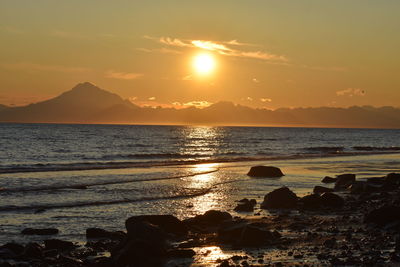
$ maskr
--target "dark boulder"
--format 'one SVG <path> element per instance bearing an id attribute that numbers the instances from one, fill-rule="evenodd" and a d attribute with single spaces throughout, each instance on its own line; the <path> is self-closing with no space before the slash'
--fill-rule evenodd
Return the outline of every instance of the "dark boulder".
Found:
<path id="1" fill-rule="evenodd" d="M 385 178 L 385 182 L 393 183 L 396 184 L 400 184 L 400 173 L 389 173 Z"/>
<path id="2" fill-rule="evenodd" d="M 38 229 L 30 228 L 26 228 L 21 231 L 21 234 L 28 235 L 54 235 L 59 233 L 59 230 L 54 228 L 46 228 Z"/>
<path id="3" fill-rule="evenodd" d="M 221 227 L 218 231 L 218 237 L 221 242 L 236 245 L 247 247 L 255 246 L 266 245 L 270 244 L 276 241 L 280 238 L 280 234 L 276 232 L 271 232 L 265 229 L 261 226 L 256 223 L 252 224 L 247 224 L 244 222 L 234 222 L 229 226 Z"/>
<path id="4" fill-rule="evenodd" d="M 267 177 L 271 178 L 280 177 L 284 176 L 284 175 L 280 169 L 276 167 L 270 166 L 253 166 L 255 167 L 251 167 L 250 171 L 246 174 L 249 176 L 254 177 Z"/>
<path id="5" fill-rule="evenodd" d="M 186 225 L 180 220 L 174 216 L 170 215 L 143 215 L 139 216 L 133 216 L 127 219 L 126 223 L 128 224 L 132 224 L 138 222 L 147 222 L 149 223 L 157 226 L 167 233 L 171 233 L 178 236 L 186 235 L 188 231 L 188 229 Z"/>
<path id="6" fill-rule="evenodd" d="M 337 180 L 337 178 L 334 178 L 327 176 L 323 178 L 321 182 L 324 183 L 335 183 Z"/>
<path id="7" fill-rule="evenodd" d="M 238 245 L 248 247 L 255 246 L 268 245 L 275 241 L 276 239 L 273 233 L 267 230 L 261 229 L 257 227 L 249 225 L 248 225 L 243 228 L 240 237 L 238 241 Z"/>
<path id="8" fill-rule="evenodd" d="M 315 186 L 313 190 L 313 193 L 316 194 L 320 194 L 328 192 L 332 192 L 334 191 L 333 189 L 321 186 Z"/>
<path id="9" fill-rule="evenodd" d="M 329 193 L 323 193 L 320 197 L 321 205 L 325 207 L 339 208 L 343 206 L 344 204 L 344 199 L 341 197 L 333 193 Z"/>
<path id="10" fill-rule="evenodd" d="M 125 222 L 128 234 L 127 238 L 118 245 L 112 252 L 112 256 L 116 266 L 161 266 L 166 256 L 166 234 L 160 227 L 153 225 L 145 221 L 128 220 Z"/>
<path id="11" fill-rule="evenodd" d="M 242 199 L 234 209 L 235 211 L 240 212 L 250 212 L 254 211 L 254 208 L 256 204 L 257 203 L 255 199 L 253 199 L 249 200 L 245 198 L 246 199 Z"/>
<path id="12" fill-rule="evenodd" d="M 232 220 L 232 216 L 227 212 L 225 212 L 214 210 L 209 210 L 202 215 L 198 215 L 193 218 L 190 218 L 183 221 L 187 224 L 191 226 L 195 225 L 202 226 L 218 226 L 225 222 L 230 221 Z"/>
<path id="13" fill-rule="evenodd" d="M 17 243 L 7 243 L 5 244 L 1 246 L 0 245 L 0 249 L 7 249 L 11 251 L 15 254 L 17 255 L 22 254 L 25 248 L 24 247 L 24 246 Z"/>
<path id="14" fill-rule="evenodd" d="M 261 204 L 261 208 L 264 209 L 286 209 L 295 208 L 298 200 L 298 198 L 295 193 L 290 190 L 290 189 L 286 187 L 283 187 L 276 189 L 266 195 L 265 194 L 264 200 Z"/>
<path id="15" fill-rule="evenodd" d="M 379 208 L 373 210 L 367 213 L 364 217 L 364 222 L 366 223 L 370 223 L 375 224 L 379 226 L 383 226 L 387 224 L 400 221 L 400 207 L 398 206 L 386 205 Z"/>
<path id="16" fill-rule="evenodd" d="M 55 249 L 60 251 L 73 249 L 75 246 L 73 243 L 73 242 L 56 239 L 47 239 L 49 240 L 44 240 L 45 248 L 47 250 Z"/>
<path id="17" fill-rule="evenodd" d="M 23 254 L 26 257 L 30 258 L 39 259 L 43 258 L 43 250 L 42 246 L 35 242 L 31 243 L 28 243 L 25 247 Z"/>
<path id="18" fill-rule="evenodd" d="M 317 194 L 309 194 L 311 195 L 307 195 L 301 198 L 300 199 L 299 201 L 302 205 L 304 209 L 316 209 L 320 207 L 321 207 L 322 203 L 319 195 Z"/>
<path id="19" fill-rule="evenodd" d="M 335 190 L 342 190 L 347 189 L 354 181 L 355 183 L 356 175 L 354 174 L 343 174 L 337 176 L 337 180 L 335 183 Z"/>

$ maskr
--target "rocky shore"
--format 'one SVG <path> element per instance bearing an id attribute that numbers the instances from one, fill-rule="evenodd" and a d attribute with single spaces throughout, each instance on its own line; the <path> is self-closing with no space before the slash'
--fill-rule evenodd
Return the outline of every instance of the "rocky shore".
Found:
<path id="1" fill-rule="evenodd" d="M 55 238 L 58 233 L 58 229 L 24 229 L 20 234 L 27 235 L 43 235 L 43 242 L 22 244 L 8 243 L 0 246 L 0 266 L 102 266 L 106 267 L 123 266 L 208 266 L 212 263 L 205 263 L 201 260 L 211 251 L 198 249 L 215 246 L 224 251 L 229 251 L 231 256 L 215 258 L 211 265 L 221 267 L 240 266 L 400 266 L 400 174 L 391 173 L 386 176 L 362 179 L 353 174 L 342 174 L 335 177 L 326 177 L 322 179 L 321 184 L 314 187 L 313 193 L 299 198 L 290 188 L 284 187 L 278 188 L 266 194 L 263 202 L 259 203 L 253 199 L 244 199 L 238 202 L 234 210 L 243 216 L 233 216 L 227 211 L 210 210 L 201 215 L 182 220 L 170 215 L 147 215 L 130 217 L 125 221 L 126 231 L 111 232 L 100 228 L 90 228 L 86 230 L 87 243 L 81 246 L 72 242 Z M 272 171 L 271 176 L 258 166 L 248 174 L 262 180 L 283 175 L 280 171 L 270 167 L 264 170 Z M 266 216 L 259 215 L 262 209 L 268 210 L 270 215 Z"/>

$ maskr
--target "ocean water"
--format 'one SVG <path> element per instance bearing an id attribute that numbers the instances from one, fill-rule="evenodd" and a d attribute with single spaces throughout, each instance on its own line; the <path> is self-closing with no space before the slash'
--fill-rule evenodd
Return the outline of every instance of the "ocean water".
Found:
<path id="1" fill-rule="evenodd" d="M 237 200 L 245 197 L 254 198 L 260 202 L 265 194 L 280 186 L 287 185 L 299 195 L 307 194 L 324 176 L 350 172 L 355 173 L 360 177 L 381 176 L 391 172 L 400 172 L 400 130 L 378 129 L 269 128 L 265 127 L 226 127 L 170 126 L 96 125 L 15 124 L 0 124 L 0 244 L 9 241 L 26 242 L 43 238 L 22 236 L 19 231 L 27 227 L 39 228 L 54 227 L 60 229 L 59 238 L 83 242 L 85 229 L 89 227 L 99 227 L 111 230 L 124 230 L 124 222 L 129 216 L 144 214 L 172 214 L 182 219 L 213 209 L 226 210 L 232 213 Z M 278 179 L 254 179 L 245 175 L 250 167 L 259 164 L 279 166 L 286 175 Z"/>

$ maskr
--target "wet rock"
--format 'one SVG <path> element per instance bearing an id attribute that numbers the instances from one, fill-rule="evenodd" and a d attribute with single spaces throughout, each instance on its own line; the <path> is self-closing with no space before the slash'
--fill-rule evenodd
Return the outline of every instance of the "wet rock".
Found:
<path id="1" fill-rule="evenodd" d="M 264 230 L 257 227 L 250 225 L 248 225 L 243 228 L 240 237 L 238 241 L 238 245 L 243 246 L 255 246 L 266 245 L 271 243 L 276 240 L 276 238 L 273 233 L 267 230 Z"/>
<path id="2" fill-rule="evenodd" d="M 322 203 L 321 202 L 320 196 L 317 194 L 309 194 L 311 195 L 307 195 L 301 198 L 299 201 L 303 206 L 303 208 L 308 209 L 315 209 L 321 207 Z"/>
<path id="3" fill-rule="evenodd" d="M 195 251 L 191 249 L 175 249 L 167 252 L 167 257 L 174 258 L 191 258 L 196 255 Z"/>
<path id="4" fill-rule="evenodd" d="M 157 266 L 161 265 L 165 258 L 166 254 L 166 245 L 165 232 L 156 226 L 144 221 L 137 221 L 127 220 L 126 223 L 128 234 L 127 238 L 123 241 L 118 246 L 112 253 L 113 258 L 116 266 Z"/>
<path id="5" fill-rule="evenodd" d="M 49 240 L 44 240 L 45 248 L 47 250 L 55 249 L 60 251 L 73 249 L 75 246 L 72 242 L 68 241 L 61 240 L 57 239 L 47 239 Z"/>
<path id="6" fill-rule="evenodd" d="M 243 246 L 247 247 L 252 246 L 266 245 L 276 241 L 280 238 L 280 234 L 277 232 L 273 232 L 263 229 L 256 224 L 247 224 L 244 222 L 239 223 L 232 223 L 230 226 L 222 227 L 218 230 L 218 237 L 221 242 L 236 245 Z"/>
<path id="7" fill-rule="evenodd" d="M 264 177 L 271 178 L 280 177 L 284 176 L 284 175 L 280 169 L 276 167 L 270 166 L 253 166 L 255 167 L 251 167 L 250 171 L 246 174 L 249 176 L 254 177 Z"/>
<path id="8" fill-rule="evenodd" d="M 17 243 L 7 243 L 3 245 L 0 248 L 1 249 L 7 249 L 11 251 L 15 254 L 17 255 L 22 254 L 25 248 L 24 247 L 24 246 Z"/>
<path id="9" fill-rule="evenodd" d="M 321 186 L 315 186 L 313 190 L 313 193 L 316 194 L 321 194 L 327 192 L 331 192 L 335 191 L 333 189 Z"/>
<path id="10" fill-rule="evenodd" d="M 396 184 L 400 184 L 400 173 L 389 173 L 385 178 L 385 182 L 393 183 Z"/>
<path id="11" fill-rule="evenodd" d="M 333 193 L 323 193 L 320 197 L 321 205 L 325 207 L 329 207 L 336 208 L 342 207 L 344 204 L 344 199 L 341 197 Z"/>
<path id="12" fill-rule="evenodd" d="M 202 215 L 198 215 L 193 218 L 190 218 L 184 221 L 187 225 L 191 225 L 191 226 L 195 225 L 216 226 L 217 226 L 227 221 L 231 221 L 232 217 L 228 212 L 224 212 L 215 210 L 209 210 Z"/>
<path id="13" fill-rule="evenodd" d="M 261 204 L 261 208 L 264 209 L 288 209 L 295 208 L 297 203 L 298 198 L 295 193 L 292 192 L 289 188 L 285 187 L 281 187 L 281 188 L 276 189 L 266 195 L 265 194 L 264 200 Z"/>
<path id="14" fill-rule="evenodd" d="M 337 178 L 334 178 L 332 177 L 327 176 L 323 178 L 321 182 L 324 183 L 335 183 L 337 180 Z"/>
<path id="15" fill-rule="evenodd" d="M 254 208 L 256 204 L 256 200 L 254 199 L 249 200 L 247 199 L 242 199 L 234 209 L 235 211 L 240 212 L 250 212 L 254 211 Z"/>
<path id="16" fill-rule="evenodd" d="M 30 228 L 26 228 L 21 231 L 21 234 L 28 235 L 54 235 L 59 233 L 59 230 L 55 228 L 46 228 L 38 229 Z"/>
<path id="17" fill-rule="evenodd" d="M 139 216 L 134 216 L 127 219 L 126 224 L 133 224 L 137 222 L 147 222 L 149 223 L 157 226 L 167 233 L 171 233 L 176 235 L 179 236 L 186 235 L 188 231 L 188 229 L 186 225 L 180 220 L 174 216 L 170 215 L 143 215 Z"/>
<path id="18" fill-rule="evenodd" d="M 364 222 L 366 223 L 370 223 L 375 224 L 379 226 L 383 226 L 387 224 L 395 222 L 400 221 L 400 207 L 398 206 L 397 206 L 386 205 L 379 208 L 375 209 L 368 213 L 364 216 Z"/>
<path id="19" fill-rule="evenodd" d="M 39 259 L 43 257 L 43 250 L 42 246 L 35 242 L 31 242 L 33 243 L 28 243 L 25 247 L 23 254 L 25 257 Z"/>
<path id="20" fill-rule="evenodd" d="M 13 259 L 17 257 L 17 254 L 10 250 L 11 249 L 4 248 L 0 248 L 0 259 Z"/>
<path id="21" fill-rule="evenodd" d="M 116 232 L 112 232 L 99 228 L 89 228 L 87 229 L 86 230 L 86 238 L 90 239 L 94 238 L 98 238 L 115 239 L 120 240 L 124 238 L 125 237 L 125 233 L 120 231 Z"/>
<path id="22" fill-rule="evenodd" d="M 355 181 L 356 175 L 354 174 L 343 174 L 337 176 L 337 180 L 335 183 L 335 190 L 342 190 L 346 189 Z"/>

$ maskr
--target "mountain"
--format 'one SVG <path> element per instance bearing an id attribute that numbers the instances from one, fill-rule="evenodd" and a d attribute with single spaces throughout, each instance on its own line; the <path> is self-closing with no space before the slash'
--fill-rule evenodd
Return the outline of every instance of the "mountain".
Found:
<path id="1" fill-rule="evenodd" d="M 49 100 L 21 107 L 8 107 L 0 104 L 0 122 L 39 122 L 62 123 L 123 123 L 146 124 L 192 124 L 215 125 L 252 125 L 316 127 L 345 127 L 382 128 L 400 128 L 400 109 L 393 107 L 356 106 L 348 108 L 321 107 L 315 108 L 296 108 L 292 109 L 284 108 L 272 110 L 252 108 L 224 101 L 216 103 L 206 108 L 200 109 L 192 107 L 183 109 L 139 107 L 117 95 L 104 90 L 90 83 L 86 82 L 77 85 L 69 91 Z"/>
<path id="2" fill-rule="evenodd" d="M 21 107 L 14 107 L 3 110 L 0 110 L 0 121 L 17 122 L 69 122 L 90 123 L 94 115 L 104 110 L 117 106 L 124 106 L 128 111 L 140 108 L 128 101 L 129 100 L 124 100 L 119 96 L 104 90 L 88 82 L 84 82 L 77 85 L 69 91 L 65 92 L 58 96 L 49 100 Z"/>

